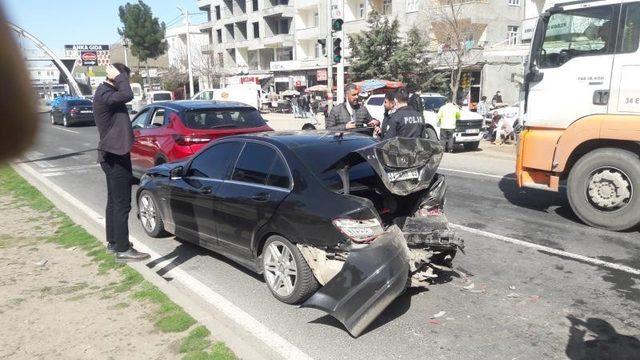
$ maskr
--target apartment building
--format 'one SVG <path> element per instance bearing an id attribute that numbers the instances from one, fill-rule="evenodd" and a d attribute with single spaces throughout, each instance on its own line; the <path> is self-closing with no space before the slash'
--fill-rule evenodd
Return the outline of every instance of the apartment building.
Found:
<path id="1" fill-rule="evenodd" d="M 208 21 L 200 26 L 201 31 L 207 35 L 208 43 L 201 48 L 203 52 L 213 54 L 223 69 L 228 82 L 257 81 L 270 78 L 277 90 L 309 86 L 326 83 L 326 33 L 329 19 L 326 0 L 197 0 L 199 8 L 208 14 Z M 517 90 L 510 91 L 501 83 L 513 81 L 512 76 L 499 64 L 492 64 L 485 70 L 485 61 L 481 55 L 483 49 L 501 44 L 516 44 L 520 42 L 520 33 L 524 12 L 521 2 L 532 0 L 478 0 L 457 2 L 463 4 L 467 20 L 480 25 L 477 32 L 470 37 L 469 45 L 481 54 L 466 66 L 472 78 L 474 97 L 499 90 L 516 94 L 506 96 L 508 101 L 517 100 Z M 372 10 L 391 18 L 397 18 L 401 25 L 401 32 L 405 32 L 414 25 L 429 27 L 429 11 L 439 3 L 427 2 L 436 0 L 344 0 L 343 28 L 346 35 L 359 33 L 367 29 L 367 18 Z M 344 55 L 349 55 L 347 36 L 343 40 Z M 484 79 L 489 77 L 502 79 L 497 83 Z M 433 35 L 434 43 L 439 40 Z"/>

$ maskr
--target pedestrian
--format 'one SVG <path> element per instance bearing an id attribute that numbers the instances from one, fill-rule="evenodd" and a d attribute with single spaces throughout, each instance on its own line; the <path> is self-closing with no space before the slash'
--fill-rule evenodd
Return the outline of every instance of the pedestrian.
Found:
<path id="1" fill-rule="evenodd" d="M 360 103 L 358 87 L 353 83 L 347 85 L 344 90 L 345 98 L 345 102 L 337 105 L 332 108 L 326 119 L 325 128 L 329 130 L 350 130 L 355 128 L 368 126 L 372 127 L 379 126 L 380 122 L 372 118 L 365 106 Z"/>
<path id="2" fill-rule="evenodd" d="M 454 104 L 450 100 L 439 109 L 437 116 L 438 120 L 438 125 L 440 128 L 440 139 L 445 152 L 453 152 L 454 146 L 454 134 L 457 122 L 461 116 L 460 110 L 458 106 Z"/>
<path id="3" fill-rule="evenodd" d="M 484 119 L 487 115 L 489 111 L 489 106 L 487 102 L 487 97 L 482 95 L 481 100 L 477 105 L 477 113 L 481 115 L 483 118 Z"/>
<path id="4" fill-rule="evenodd" d="M 388 124 L 389 118 L 395 111 L 396 109 L 395 91 L 386 91 L 383 104 L 384 110 L 384 115 L 381 126 L 375 128 L 374 134 L 381 138 L 385 135 L 382 130 L 385 129 L 385 125 Z"/>
<path id="5" fill-rule="evenodd" d="M 408 87 L 408 89 L 411 93 L 408 103 L 412 108 L 420 114 L 423 114 L 424 110 L 424 106 L 421 95 L 421 91 L 414 86 L 410 86 L 412 87 Z"/>
<path id="6" fill-rule="evenodd" d="M 496 126 L 496 132 L 495 141 L 500 143 L 499 145 L 505 144 L 514 134 L 514 130 L 511 121 L 504 116 L 498 115 L 498 120 Z"/>
<path id="7" fill-rule="evenodd" d="M 106 177 L 107 189 L 107 202 L 105 218 L 106 226 L 107 251 L 115 254 L 116 262 L 122 262 L 137 261 L 149 258 L 149 254 L 138 252 L 130 245 L 129 238 L 128 221 L 131 208 L 131 189 L 133 182 L 130 153 L 134 140 L 133 132 L 126 104 L 133 99 L 133 93 L 129 81 L 130 69 L 121 63 L 115 63 L 108 66 L 106 80 L 96 90 L 93 100 L 93 108 L 95 120 L 99 135 L 98 149 L 98 161 Z"/>
<path id="8" fill-rule="evenodd" d="M 498 89 L 492 99 L 492 103 L 493 107 L 496 107 L 498 105 L 503 103 L 501 92 Z"/>
<path id="9" fill-rule="evenodd" d="M 408 105 L 409 95 L 406 89 L 402 88 L 395 93 L 395 111 L 389 115 L 388 119 L 386 120 L 382 130 L 382 139 L 385 140 L 395 137 L 412 138 L 418 138 L 422 137 L 424 129 L 424 120 L 422 114 L 417 111 Z"/>
<path id="10" fill-rule="evenodd" d="M 299 106 L 298 97 L 295 95 L 293 95 L 291 99 L 291 103 L 293 112 L 294 114 L 294 118 L 299 118 L 300 116 L 300 110 Z"/>
<path id="11" fill-rule="evenodd" d="M 311 117 L 310 102 L 309 98 L 306 94 L 302 96 L 302 105 L 301 103 L 302 113 L 304 118 L 309 118 Z"/>

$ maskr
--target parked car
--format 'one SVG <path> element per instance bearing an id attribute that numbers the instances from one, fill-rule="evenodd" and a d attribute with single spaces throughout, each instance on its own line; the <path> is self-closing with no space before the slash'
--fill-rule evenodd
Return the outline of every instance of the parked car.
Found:
<path id="1" fill-rule="evenodd" d="M 454 133 L 455 144 L 461 144 L 467 150 L 476 150 L 482 138 L 483 121 L 482 116 L 474 112 L 462 108 L 461 113 L 461 118 L 458 122 L 456 131 Z M 424 116 L 426 124 L 425 135 L 428 139 L 439 140 L 440 129 L 437 123 L 437 113 L 442 106 L 447 102 L 447 98 L 437 93 L 426 93 L 421 96 L 424 107 Z M 384 109 L 383 105 L 384 99 L 384 94 L 376 94 L 371 96 L 366 100 L 365 105 L 372 117 L 381 121 L 384 116 Z"/>
<path id="2" fill-rule="evenodd" d="M 56 103 L 56 105 L 51 107 L 50 117 L 51 123 L 54 125 L 61 124 L 66 127 L 79 124 L 88 124 L 95 125 L 92 101 L 83 99 L 73 98 L 64 98 Z"/>
<path id="3" fill-rule="evenodd" d="M 173 101 L 174 99 L 173 93 L 170 91 L 160 90 L 158 91 L 151 91 L 147 93 L 147 98 L 148 104 L 150 104 L 169 101 Z"/>
<path id="4" fill-rule="evenodd" d="M 144 108 L 131 120 L 135 139 L 131 152 L 131 156 L 133 171 L 136 176 L 141 176 L 145 171 L 154 166 L 165 162 L 177 160 L 190 156 L 212 140 L 225 136 L 239 134 L 272 131 L 256 109 L 241 103 L 217 101 L 206 102 L 198 101 L 173 101 L 167 102 L 155 103 Z"/>
<path id="5" fill-rule="evenodd" d="M 408 286 L 427 286 L 432 273 L 431 261 L 450 262 L 460 246 L 443 213 L 444 196 L 446 187 L 444 176 L 436 173 L 442 154 L 442 147 L 432 140 L 397 138 L 379 142 L 366 135 L 320 131 L 276 132 L 228 137 L 213 142 L 188 160 L 168 163 L 152 168 L 143 177 L 137 193 L 138 215 L 145 232 L 152 237 L 162 236 L 166 231 L 182 239 L 222 254 L 255 272 L 263 274 L 268 288 L 278 300 L 323 310 L 340 320 L 353 336 L 358 336 Z"/>
<path id="6" fill-rule="evenodd" d="M 145 96 L 143 88 L 141 84 L 137 83 L 130 83 L 131 87 L 134 97 L 131 101 L 126 104 L 128 109 L 131 114 L 135 114 L 141 110 L 146 104 Z"/>

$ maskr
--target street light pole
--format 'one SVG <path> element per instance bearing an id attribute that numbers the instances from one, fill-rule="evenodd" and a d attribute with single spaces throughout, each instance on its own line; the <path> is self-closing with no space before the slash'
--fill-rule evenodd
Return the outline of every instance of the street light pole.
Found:
<path id="1" fill-rule="evenodd" d="M 191 56 L 190 35 L 190 26 L 189 15 L 186 9 L 180 7 L 177 8 L 182 12 L 184 19 L 186 23 L 186 36 L 187 58 L 187 62 L 189 82 L 189 98 L 193 97 L 194 93 L 194 87 Z"/>
<path id="2" fill-rule="evenodd" d="M 327 58 L 327 90 L 328 94 L 327 99 L 327 107 L 328 111 L 331 111 L 333 104 L 333 97 L 332 93 L 333 83 L 333 58 L 331 55 L 331 51 L 333 42 L 332 37 L 332 0 L 325 0 L 327 4 L 327 27 L 326 46 L 325 46 Z"/>
<path id="3" fill-rule="evenodd" d="M 128 53 L 127 55 L 129 43 L 127 38 L 123 38 L 122 41 L 122 45 L 124 49 L 124 58 L 125 66 L 129 67 L 128 66 Z"/>

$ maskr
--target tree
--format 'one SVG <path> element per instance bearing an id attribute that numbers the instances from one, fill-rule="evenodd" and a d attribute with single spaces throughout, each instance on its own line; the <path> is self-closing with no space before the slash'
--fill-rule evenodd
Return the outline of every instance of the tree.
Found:
<path id="1" fill-rule="evenodd" d="M 391 21 L 386 17 L 381 16 L 373 10 L 369 15 L 368 22 L 369 29 L 361 34 L 350 36 L 351 51 L 350 62 L 350 72 L 355 81 L 376 78 L 404 82 L 407 86 L 427 90 L 433 90 L 437 85 L 437 81 L 441 76 L 434 73 L 429 65 L 427 37 L 423 35 L 417 27 L 411 28 L 406 35 L 406 39 L 401 39 L 399 31 L 399 23 L 397 19 Z"/>
<path id="2" fill-rule="evenodd" d="M 467 8 L 461 0 L 431 0 L 430 4 L 427 8 L 424 13 L 439 46 L 438 55 L 435 60 L 438 65 L 447 68 L 449 77 L 449 89 L 451 92 L 451 100 L 456 104 L 462 73 L 465 66 L 475 62 L 473 49 L 475 42 L 483 31 L 486 25 L 473 23 L 466 14 Z M 479 52 L 476 52 L 477 56 L 481 56 Z"/>
<path id="3" fill-rule="evenodd" d="M 166 52 L 167 46 L 164 40 L 166 27 L 164 22 L 160 22 L 158 18 L 153 16 L 151 8 L 141 0 L 136 4 L 129 3 L 119 7 L 119 17 L 124 27 L 118 29 L 118 33 L 125 38 L 130 40 L 132 54 L 137 57 L 140 61 L 144 62 L 147 69 L 147 76 L 149 76 L 148 67 L 148 60 L 157 58 Z"/>

